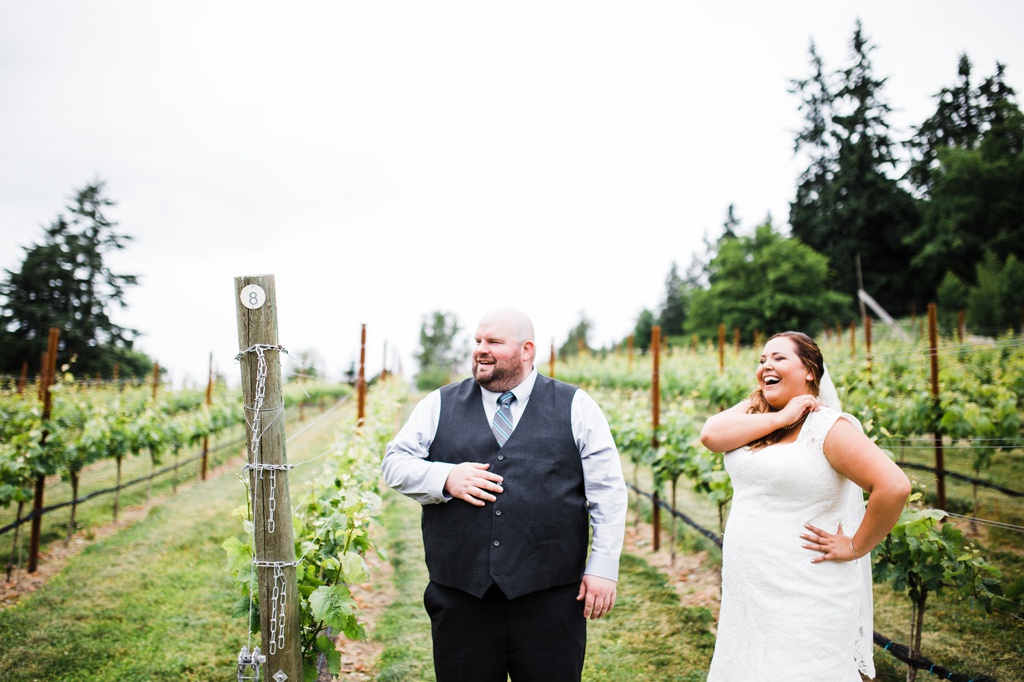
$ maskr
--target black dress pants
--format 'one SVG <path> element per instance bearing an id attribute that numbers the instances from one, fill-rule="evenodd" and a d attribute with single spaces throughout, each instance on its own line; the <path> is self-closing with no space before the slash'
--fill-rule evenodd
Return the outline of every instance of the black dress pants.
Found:
<path id="1" fill-rule="evenodd" d="M 510 676 L 512 682 L 577 682 L 581 679 L 586 643 L 586 620 L 583 615 L 583 602 L 576 600 L 580 585 L 559 586 L 509 600 L 495 585 L 480 599 L 460 590 L 429 582 L 424 595 L 424 603 L 432 624 L 434 667 L 437 682 L 506 682 Z"/>

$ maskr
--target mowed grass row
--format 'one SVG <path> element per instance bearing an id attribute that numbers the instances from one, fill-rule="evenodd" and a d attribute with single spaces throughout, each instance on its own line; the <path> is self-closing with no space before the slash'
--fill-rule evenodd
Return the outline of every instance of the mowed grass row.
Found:
<path id="1" fill-rule="evenodd" d="M 15 608 L 0 613 L 0 679 L 7 681 L 182 680 L 206 681 L 233 677 L 238 649 L 249 642 L 242 619 L 232 614 L 238 597 L 228 579 L 221 542 L 240 531 L 230 511 L 245 503 L 245 491 L 237 476 L 240 467 L 205 483 L 193 485 L 149 512 L 146 518 L 93 545 L 69 561 L 63 572 Z M 684 607 L 663 575 L 638 556 L 624 555 L 617 607 L 608 618 L 590 623 L 585 680 L 704 680 L 713 648 L 713 619 L 708 609 Z M 378 680 L 433 680 L 429 623 L 421 602 L 426 579 L 419 525 L 419 505 L 387 490 L 385 509 L 375 530 L 394 567 L 395 599 L 380 617 L 371 638 L 384 646 L 376 665 Z M 1001 679 L 1024 679 L 1024 639 L 1020 624 L 945 597 L 929 600 L 924 654 L 953 670 L 989 674 Z M 353 409 L 342 409 L 288 442 L 288 459 L 295 464 L 328 450 L 340 425 L 353 418 Z M 909 619 L 909 602 L 883 585 L 876 585 L 876 630 L 900 642 Z M 1022 565 L 1020 545 L 1005 537 L 983 539 L 1007 574 L 1018 575 Z M 878 648 L 879 680 L 903 680 L 906 668 Z M 297 501 L 303 480 L 315 475 L 320 467 L 298 467 L 291 475 L 293 501 Z M 679 552 L 708 549 L 709 543 L 683 528 Z M 680 496 L 680 507 L 690 515 L 702 501 L 688 491 Z M 717 570 L 719 558 L 712 550 L 702 570 Z M 708 525 L 714 530 L 717 514 L 706 508 Z M 309 425 L 289 422 L 289 434 Z"/>
<path id="2" fill-rule="evenodd" d="M 624 680 L 705 681 L 714 645 L 712 613 L 706 608 L 684 606 L 665 575 L 639 557 L 627 553 L 622 556 L 616 606 L 607 617 L 588 623 L 588 641 L 583 680 L 587 682 L 620 682 Z M 373 638 L 386 646 L 378 661 L 378 680 L 384 682 L 432 682 L 434 678 L 429 623 L 422 600 L 428 578 L 423 559 L 419 505 L 390 491 L 385 495 L 386 507 L 382 516 L 388 554 L 393 566 L 397 595 L 378 623 Z"/>
<path id="3" fill-rule="evenodd" d="M 0 678 L 6 682 L 108 682 L 207 681 L 233 678 L 238 649 L 250 643 L 241 618 L 233 614 L 238 596 L 227 575 L 221 542 L 241 529 L 231 512 L 245 503 L 245 489 L 233 470 L 215 479 L 182 488 L 179 494 L 150 509 L 146 517 L 93 544 L 68 561 L 62 572 L 14 607 L 0 612 Z M 591 623 L 585 680 L 605 681 L 634 679 L 703 680 L 713 645 L 710 611 L 684 608 L 662 575 L 637 557 L 624 556 L 618 605 L 608 618 Z M 426 579 L 419 528 L 419 506 L 388 490 L 386 508 L 376 529 L 393 565 L 397 598 L 386 609 L 370 637 L 384 646 L 377 665 L 379 680 L 433 680 L 429 624 L 421 603 Z M 338 425 L 352 417 L 349 410 L 343 410 L 288 443 L 289 462 L 299 463 L 329 450 Z M 304 479 L 312 477 L 320 467 L 297 467 L 291 476 L 293 502 L 297 500 Z"/>
<path id="4" fill-rule="evenodd" d="M 229 579 L 222 543 L 227 537 L 240 534 L 240 522 L 231 512 L 246 503 L 246 489 L 238 477 L 245 459 L 238 457 L 236 470 L 229 470 L 214 479 L 180 489 L 179 494 L 150 509 L 146 517 L 93 544 L 69 560 L 61 573 L 12 608 L 0 612 L 0 680 L 7 682 L 205 682 L 234 678 L 239 649 L 249 643 L 244 618 L 233 614 L 239 595 Z M 320 423 L 289 424 L 288 434 L 304 431 L 288 443 L 289 462 L 300 463 L 323 453 L 330 447 L 342 419 L 354 419 L 353 408 L 328 414 Z M 315 476 L 320 467 L 297 467 L 291 474 L 292 503 L 298 499 L 303 481 Z"/>

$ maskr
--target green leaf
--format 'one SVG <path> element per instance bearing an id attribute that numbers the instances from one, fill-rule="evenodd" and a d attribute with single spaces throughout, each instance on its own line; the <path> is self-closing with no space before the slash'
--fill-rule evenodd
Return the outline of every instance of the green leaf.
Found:
<path id="1" fill-rule="evenodd" d="M 367 567 L 365 561 L 361 555 L 355 552 L 347 552 L 341 559 L 342 574 L 344 582 L 351 584 L 364 583 L 367 579 Z"/>
<path id="2" fill-rule="evenodd" d="M 315 619 L 322 622 L 326 626 L 345 632 L 350 627 L 356 605 L 346 585 L 342 584 L 337 584 L 332 586 L 323 586 L 314 591 L 309 598 L 310 607 Z"/>
<path id="3" fill-rule="evenodd" d="M 315 649 L 320 653 L 324 654 L 327 664 L 328 670 L 332 675 L 336 675 L 340 674 L 341 668 L 341 654 L 337 647 L 332 639 L 326 636 L 319 636 L 315 642 Z"/>

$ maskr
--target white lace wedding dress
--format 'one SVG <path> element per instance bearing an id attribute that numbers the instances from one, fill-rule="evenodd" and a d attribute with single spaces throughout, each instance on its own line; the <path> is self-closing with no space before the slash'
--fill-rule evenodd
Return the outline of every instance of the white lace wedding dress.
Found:
<path id="1" fill-rule="evenodd" d="M 859 488 L 832 468 L 823 453 L 823 440 L 841 414 L 832 409 L 809 413 L 795 442 L 775 444 L 755 451 L 741 448 L 725 454 L 725 467 L 732 480 L 734 494 L 724 536 L 721 606 L 714 657 L 707 680 L 711 682 L 797 681 L 860 682 L 859 670 L 873 678 L 869 556 L 854 562 L 810 562 L 821 553 L 802 548 L 806 521 L 833 534 L 842 521 L 844 534 L 852 537 L 863 515 L 863 496 Z"/>

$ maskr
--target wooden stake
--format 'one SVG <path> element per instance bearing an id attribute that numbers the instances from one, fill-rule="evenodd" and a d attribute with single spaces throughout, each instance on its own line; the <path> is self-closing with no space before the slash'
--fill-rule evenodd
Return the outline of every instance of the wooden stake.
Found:
<path id="1" fill-rule="evenodd" d="M 872 368 L 872 322 L 869 316 L 864 317 L 865 340 L 867 359 L 867 370 L 870 386 L 870 379 Z"/>
<path id="2" fill-rule="evenodd" d="M 213 370 L 213 353 L 209 353 L 208 374 L 208 383 L 206 388 L 205 401 L 205 405 L 209 408 L 212 404 L 212 394 L 214 377 Z M 200 478 L 205 481 L 207 477 L 209 445 L 209 436 L 205 435 L 203 439 L 203 444 L 201 470 Z"/>
<path id="3" fill-rule="evenodd" d="M 661 329 L 660 325 L 654 325 L 652 329 L 652 340 L 651 344 L 653 365 L 652 366 L 652 446 L 656 452 L 659 446 L 658 437 L 658 431 L 660 424 L 660 363 Z M 660 509 L 658 492 L 656 486 L 652 500 L 653 550 L 658 551 L 660 547 Z"/>
<path id="4" fill-rule="evenodd" d="M 357 426 L 361 427 L 364 423 L 365 417 L 365 406 L 366 386 L 365 363 L 366 325 L 364 322 L 361 327 L 360 358 L 357 379 Z"/>
<path id="5" fill-rule="evenodd" d="M 934 404 L 938 407 L 940 398 L 938 352 L 937 313 L 935 304 L 931 302 L 928 306 L 928 321 L 931 367 L 931 391 Z M 944 455 L 942 437 L 936 424 L 934 433 L 935 463 L 937 483 L 936 492 L 937 497 L 936 504 L 937 508 L 944 511 L 946 506 L 946 501 L 944 475 Z"/>
<path id="6" fill-rule="evenodd" d="M 49 328 L 48 347 L 42 371 L 42 379 L 40 387 L 40 396 L 43 402 L 42 420 L 45 424 L 50 418 L 52 405 L 50 387 L 54 380 L 59 333 L 59 328 Z M 31 525 L 30 546 L 27 573 L 33 573 L 37 571 L 40 545 L 42 512 L 45 483 L 45 475 L 39 475 L 36 479 L 35 493 L 33 503 L 33 517 Z M 40 447 L 45 447 L 48 436 L 48 431 L 44 430 L 41 437 Z"/>
<path id="7" fill-rule="evenodd" d="M 255 433 L 249 432 L 248 462 L 265 468 L 286 465 L 284 413 L 275 282 L 273 275 L 235 277 L 235 294 L 243 403 L 250 429 L 255 425 Z M 299 639 L 299 606 L 295 566 L 287 565 L 280 568 L 285 585 L 275 578 L 275 567 L 258 564 L 257 571 L 260 610 L 261 652 L 267 656 L 266 666 L 267 680 L 281 672 L 293 681 L 302 679 L 301 643 Z M 293 563 L 295 559 L 290 494 L 286 470 L 249 469 L 253 503 L 255 559 L 261 562 Z M 264 366 L 257 351 L 249 350 L 259 345 L 268 346 L 263 351 Z M 277 621 L 272 623 L 276 592 L 278 592 Z"/>
<path id="8" fill-rule="evenodd" d="M 720 323 L 718 330 L 719 369 L 719 373 L 723 373 L 725 366 L 725 336 L 726 332 L 724 323 Z"/>
<path id="9" fill-rule="evenodd" d="M 27 380 L 28 366 L 28 362 L 24 360 L 22 367 L 20 375 L 17 384 L 17 391 L 18 395 L 23 395 Z"/>

